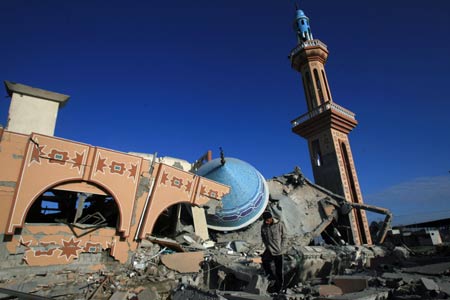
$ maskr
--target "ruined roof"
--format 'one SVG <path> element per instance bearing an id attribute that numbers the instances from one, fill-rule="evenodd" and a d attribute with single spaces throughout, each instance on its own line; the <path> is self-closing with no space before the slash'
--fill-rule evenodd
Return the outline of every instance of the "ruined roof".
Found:
<path id="1" fill-rule="evenodd" d="M 31 96 L 57 102 L 58 102 L 62 108 L 66 103 L 70 97 L 70 96 L 37 88 L 18 83 L 13 82 L 5 80 L 4 83 L 8 94 L 10 97 L 14 93 Z"/>

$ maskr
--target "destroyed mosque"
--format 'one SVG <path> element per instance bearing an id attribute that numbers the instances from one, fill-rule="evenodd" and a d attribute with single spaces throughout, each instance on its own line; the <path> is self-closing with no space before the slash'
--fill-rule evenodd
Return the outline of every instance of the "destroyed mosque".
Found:
<path id="1" fill-rule="evenodd" d="M 210 150 L 193 162 L 171 157 L 158 157 L 156 153 L 126 153 L 53 136 L 58 110 L 68 102 L 70 96 L 8 81 L 4 81 L 6 92 L 11 99 L 7 126 L 0 128 L 0 299 L 325 299 L 421 299 L 448 298 L 450 291 L 448 279 L 450 266 L 447 248 L 433 249 L 433 257 L 418 255 L 391 231 L 392 216 L 389 210 L 364 203 L 357 176 L 348 135 L 357 125 L 355 114 L 333 101 L 325 69 L 328 53 L 327 46 L 321 41 L 313 38 L 308 18 L 301 9 L 297 9 L 294 25 L 298 45 L 288 54 L 292 68 L 300 73 L 308 111 L 291 122 L 293 132 L 307 140 L 314 177 L 314 183 L 303 175 L 300 168 L 293 166 L 292 172 L 267 180 L 258 172 L 257 168 L 237 158 L 227 157 L 221 151 L 214 160 Z M 283 260 L 283 292 L 270 293 L 270 282 L 261 267 L 261 255 L 264 250 L 260 236 L 261 216 L 266 210 L 286 225 L 288 239 Z M 369 226 L 365 211 L 377 213 L 385 220 Z"/>

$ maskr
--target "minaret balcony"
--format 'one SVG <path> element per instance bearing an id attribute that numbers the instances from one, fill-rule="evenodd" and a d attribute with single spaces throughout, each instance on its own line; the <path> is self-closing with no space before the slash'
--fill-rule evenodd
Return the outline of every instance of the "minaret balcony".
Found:
<path id="1" fill-rule="evenodd" d="M 309 136 L 324 128 L 331 128 L 336 129 L 345 133 L 349 133 L 357 124 L 355 114 L 349 110 L 333 102 L 328 101 L 308 112 L 291 121 L 292 131 L 304 137 Z"/>
<path id="2" fill-rule="evenodd" d="M 327 45 L 317 39 L 312 39 L 314 40 L 307 40 L 302 42 L 295 47 L 290 53 L 290 57 L 292 57 L 294 56 L 302 50 L 307 47 L 320 46 L 326 49 L 327 49 Z"/>

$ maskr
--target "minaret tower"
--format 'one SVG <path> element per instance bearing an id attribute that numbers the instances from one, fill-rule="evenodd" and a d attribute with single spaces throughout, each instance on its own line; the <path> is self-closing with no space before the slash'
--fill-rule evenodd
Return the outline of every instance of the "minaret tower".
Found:
<path id="1" fill-rule="evenodd" d="M 355 114 L 333 102 L 325 70 L 325 65 L 328 55 L 327 46 L 319 40 L 313 38 L 308 18 L 301 9 L 297 9 L 294 25 L 298 40 L 298 44 L 290 53 L 290 57 L 292 68 L 301 73 L 308 112 L 292 121 L 292 131 L 306 139 L 308 143 L 314 176 L 316 184 L 345 197 L 348 202 L 363 203 L 362 197 L 348 137 L 349 132 L 357 125 Z M 365 212 L 354 209 L 350 214 L 346 224 L 347 230 L 342 228 L 341 233 L 357 245 L 372 244 Z"/>

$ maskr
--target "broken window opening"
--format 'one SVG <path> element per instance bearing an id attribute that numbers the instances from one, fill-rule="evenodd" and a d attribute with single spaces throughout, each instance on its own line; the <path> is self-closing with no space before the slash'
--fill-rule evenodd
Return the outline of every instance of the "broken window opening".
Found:
<path id="1" fill-rule="evenodd" d="M 171 206 L 167 208 L 159 215 L 157 220 L 153 228 L 152 236 L 159 237 L 167 237 L 172 238 L 176 236 L 180 232 L 187 229 L 190 227 L 193 231 L 193 220 L 190 205 L 180 203 Z"/>
<path id="2" fill-rule="evenodd" d="M 30 223 L 56 223 L 71 224 L 81 228 L 106 227 L 117 227 L 119 216 L 119 210 L 117 204 L 112 196 L 108 195 L 103 195 L 91 194 L 79 192 L 54 189 L 50 189 L 38 197 L 31 206 L 26 217 L 25 222 Z"/>

